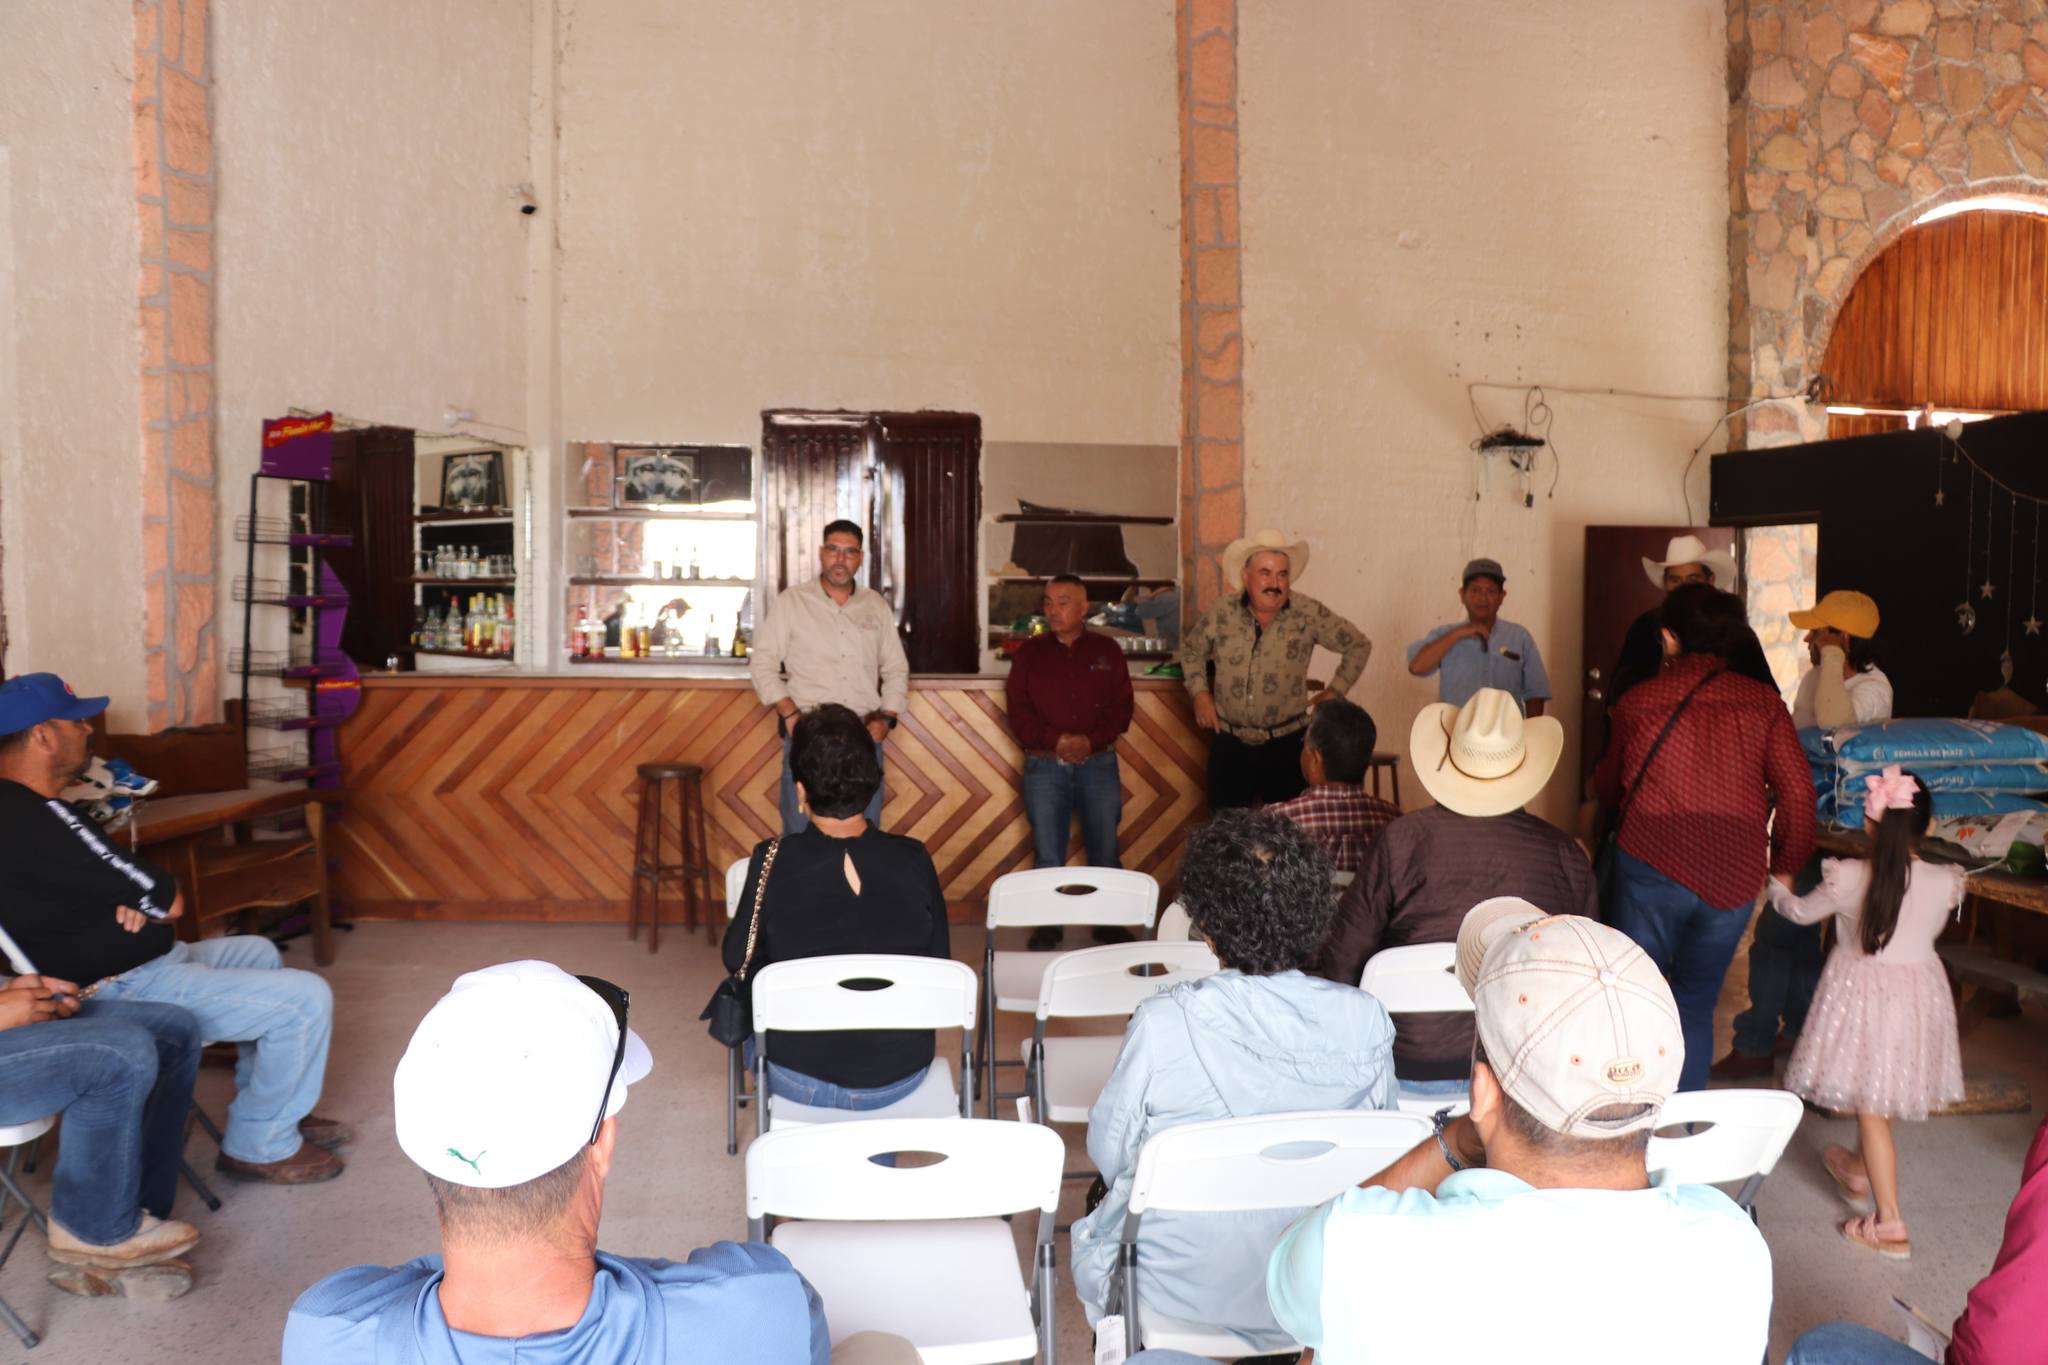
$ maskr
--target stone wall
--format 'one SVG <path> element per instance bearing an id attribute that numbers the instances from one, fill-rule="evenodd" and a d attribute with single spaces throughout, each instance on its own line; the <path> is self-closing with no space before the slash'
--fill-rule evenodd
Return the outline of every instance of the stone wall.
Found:
<path id="1" fill-rule="evenodd" d="M 137 216 L 140 245 L 140 348 L 147 719 L 150 730 L 210 720 L 218 707 L 220 652 L 215 628 L 218 494 L 214 454 L 213 239 L 213 168 L 206 0 L 137 0 L 133 103 Z"/>
<path id="2" fill-rule="evenodd" d="M 1743 550 L 1743 572 L 1750 623 L 1758 635 L 1774 678 L 1789 703 L 1800 675 L 1809 662 L 1803 642 L 1805 632 L 1791 623 L 1789 612 L 1810 607 L 1815 601 L 1818 529 L 1815 523 L 1749 528 L 1740 533 Z"/>
<path id="3" fill-rule="evenodd" d="M 1865 266 L 1930 207 L 1995 192 L 2048 196 L 2048 5 L 2039 0 L 1728 0 L 1730 111 L 1730 395 L 1734 402 L 1802 393 L 1819 370 L 1830 331 L 1850 288 Z M 1732 424 L 1731 447 L 1787 444 L 1826 436 L 1824 405 L 1789 396 L 1763 404 Z"/>

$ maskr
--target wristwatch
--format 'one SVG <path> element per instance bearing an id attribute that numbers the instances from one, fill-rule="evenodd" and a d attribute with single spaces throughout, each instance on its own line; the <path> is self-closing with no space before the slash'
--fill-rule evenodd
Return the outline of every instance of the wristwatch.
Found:
<path id="1" fill-rule="evenodd" d="M 1444 1159 L 1454 1173 L 1465 1169 L 1465 1163 L 1459 1160 L 1446 1139 L 1445 1132 L 1453 1117 L 1453 1109 L 1447 1106 L 1435 1112 L 1432 1119 L 1434 1138 Z"/>
<path id="2" fill-rule="evenodd" d="M 869 721 L 879 720 L 884 723 L 891 732 L 897 728 L 899 717 L 895 714 L 877 710 L 865 718 Z"/>

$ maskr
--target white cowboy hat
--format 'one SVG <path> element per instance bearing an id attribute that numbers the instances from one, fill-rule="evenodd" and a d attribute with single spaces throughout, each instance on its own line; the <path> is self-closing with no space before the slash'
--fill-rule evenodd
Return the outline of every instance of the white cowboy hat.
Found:
<path id="1" fill-rule="evenodd" d="M 1297 580 L 1305 573 L 1309 558 L 1309 544 L 1305 541 L 1290 542 L 1282 531 L 1271 528 L 1262 528 L 1230 542 L 1222 551 L 1221 560 L 1223 579 L 1227 590 L 1235 590 L 1241 582 L 1244 565 L 1253 554 L 1265 551 L 1277 551 L 1289 557 L 1290 580 Z"/>
<path id="2" fill-rule="evenodd" d="M 1737 576 L 1736 560 L 1730 551 L 1710 549 L 1697 536 L 1685 535 L 1670 539 L 1664 560 L 1659 561 L 1644 557 L 1642 563 L 1647 576 L 1661 592 L 1664 588 L 1664 571 L 1668 566 L 1700 562 L 1713 573 L 1714 587 L 1733 592 Z"/>
<path id="3" fill-rule="evenodd" d="M 1520 810 L 1542 790 L 1555 769 L 1565 740 L 1560 720 L 1547 716 L 1525 719 L 1512 693 L 1483 687 L 1462 707 L 1442 702 L 1425 707 L 1411 726 L 1410 759 L 1428 793 L 1441 806 L 1467 816 L 1496 816 Z"/>

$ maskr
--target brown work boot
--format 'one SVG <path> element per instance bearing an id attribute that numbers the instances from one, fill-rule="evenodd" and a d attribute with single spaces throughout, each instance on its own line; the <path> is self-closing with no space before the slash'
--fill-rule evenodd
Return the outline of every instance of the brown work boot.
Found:
<path id="1" fill-rule="evenodd" d="M 216 1170 L 228 1178 L 244 1182 L 298 1185 L 317 1183 L 337 1177 L 346 1166 L 338 1156 L 309 1142 L 303 1142 L 291 1157 L 276 1162 L 254 1163 L 236 1159 L 223 1152 L 216 1159 Z"/>
<path id="2" fill-rule="evenodd" d="M 1772 1076 L 1775 1068 L 1774 1058 L 1769 1056 L 1756 1057 L 1732 1050 L 1728 1055 L 1713 1064 L 1710 1068 L 1710 1077 L 1719 1080 L 1744 1080 Z"/>
<path id="3" fill-rule="evenodd" d="M 317 1147 L 332 1151 L 354 1140 L 353 1128 L 340 1121 L 313 1115 L 309 1115 L 299 1121 L 298 1130 L 305 1141 Z"/>
<path id="4" fill-rule="evenodd" d="M 69 1265 L 86 1266 L 117 1271 L 147 1265 L 177 1257 L 195 1245 L 200 1235 L 195 1227 L 182 1221 L 161 1220 L 144 1212 L 135 1232 L 121 1242 L 105 1245 L 85 1242 L 52 1218 L 48 1228 L 48 1253 L 52 1260 Z"/>
<path id="5" fill-rule="evenodd" d="M 183 1260 L 174 1259 L 118 1271 L 67 1265 L 51 1269 L 47 1278 L 51 1286 L 69 1294 L 89 1298 L 119 1296 L 139 1301 L 163 1302 L 183 1296 L 193 1287 L 194 1278 L 191 1266 Z"/>

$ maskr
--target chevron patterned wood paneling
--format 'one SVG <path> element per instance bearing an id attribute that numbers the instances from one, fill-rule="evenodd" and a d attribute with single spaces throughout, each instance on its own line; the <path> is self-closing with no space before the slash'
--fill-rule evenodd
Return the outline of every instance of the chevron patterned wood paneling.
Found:
<path id="1" fill-rule="evenodd" d="M 473 920 L 625 920 L 637 804 L 636 764 L 660 760 L 703 765 L 713 863 L 719 870 L 776 831 L 780 746 L 771 714 L 741 679 L 467 678 L 424 675 L 365 678 L 362 703 L 342 742 L 347 813 L 332 830 L 340 861 L 335 889 L 350 914 L 361 917 Z M 930 848 L 955 919 L 979 920 L 989 884 L 1004 872 L 1031 865 L 1031 841 L 1020 798 L 1022 757 L 1006 727 L 1000 678 L 915 679 L 907 714 L 887 745 L 884 829 L 921 838 Z M 1139 680 L 1135 721 L 1118 748 L 1125 797 L 1120 841 L 1124 865 L 1150 872 L 1171 890 L 1187 829 L 1204 816 L 1205 747 L 1180 684 Z M 665 896 L 664 921 L 678 920 L 681 910 Z"/>

